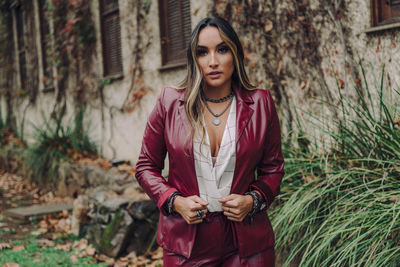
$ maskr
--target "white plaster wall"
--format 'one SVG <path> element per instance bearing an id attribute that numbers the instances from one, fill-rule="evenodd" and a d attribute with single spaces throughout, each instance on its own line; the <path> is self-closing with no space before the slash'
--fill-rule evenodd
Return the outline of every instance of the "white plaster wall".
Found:
<path id="1" fill-rule="evenodd" d="M 158 8 L 158 1 L 152 1 L 148 15 L 146 17 L 147 21 L 141 31 L 147 33 L 142 36 L 142 41 L 149 45 L 143 48 L 143 78 L 146 85 L 152 88 L 142 99 L 139 106 L 132 113 L 121 113 L 116 109 L 122 106 L 131 84 L 131 76 L 129 72 L 134 64 L 134 50 L 136 42 L 135 34 L 136 30 L 135 4 L 130 1 L 120 1 L 121 35 L 123 66 L 124 75 L 122 80 L 115 81 L 111 84 L 105 86 L 104 93 L 106 102 L 106 106 L 103 110 L 104 114 L 104 123 L 102 123 L 100 111 L 94 109 L 90 112 L 90 116 L 92 125 L 93 139 L 100 137 L 100 142 L 103 154 L 106 158 L 118 160 L 129 160 L 133 163 L 136 162 L 140 151 L 143 134 L 146 125 L 147 119 L 155 104 L 155 100 L 163 87 L 176 84 L 184 78 L 185 72 L 185 68 L 172 69 L 160 71 L 161 63 L 161 53 Z M 204 17 L 208 15 L 211 9 L 212 1 L 195 1 L 191 0 L 192 24 L 192 28 Z M 101 44 L 98 44 L 97 53 L 101 55 Z M 98 56 L 99 60 L 97 65 L 101 66 L 101 56 Z"/>
<path id="2" fill-rule="evenodd" d="M 136 1 L 120 0 L 121 35 L 123 66 L 123 77 L 104 87 L 104 105 L 96 96 L 88 103 L 85 124 L 90 133 L 91 138 L 97 143 L 101 153 L 110 160 L 129 160 L 135 165 L 140 151 L 142 137 L 148 116 L 153 108 L 156 98 L 163 87 L 176 84 L 185 76 L 185 67 L 160 71 L 161 59 L 158 7 L 158 1 L 151 1 L 150 11 L 146 16 L 147 21 L 141 30 L 142 34 L 143 81 L 145 85 L 152 88 L 142 99 L 139 106 L 132 112 L 119 112 L 126 98 L 131 84 L 132 75 L 130 71 L 135 64 L 136 26 Z M 399 29 L 367 35 L 364 30 L 370 27 L 369 1 L 359 0 L 345 0 L 346 11 L 341 21 L 348 29 L 346 35 L 349 41 L 347 45 L 355 51 L 354 58 L 360 57 L 366 70 L 368 82 L 373 91 L 373 95 L 377 100 L 381 67 L 384 63 L 389 74 L 385 80 L 387 85 L 390 76 L 390 86 L 398 90 L 399 80 L 400 44 Z M 338 98 L 337 77 L 332 73 L 337 72 L 339 77 L 346 81 L 346 87 L 341 91 L 345 97 L 354 98 L 353 82 L 351 77 L 344 66 L 343 45 L 337 36 L 338 30 L 333 23 L 326 23 L 329 19 L 319 15 L 312 20 L 321 32 L 319 46 L 315 48 L 323 55 L 321 67 L 324 71 L 324 78 L 327 86 L 336 99 Z M 261 88 L 269 88 L 270 82 L 265 73 L 263 64 L 271 64 L 260 57 L 265 51 L 267 45 L 264 38 L 257 38 L 260 29 L 242 29 L 242 25 L 233 23 L 234 27 L 239 33 L 244 46 L 252 47 L 251 52 L 246 51 L 250 64 L 247 68 L 252 81 Z M 333 116 L 318 104 L 318 96 L 310 97 L 304 88 L 310 87 L 321 96 L 322 90 L 318 81 L 309 80 L 305 82 L 303 77 L 285 77 L 285 87 L 291 103 L 303 111 Z M 40 92 L 36 104 L 26 108 L 29 102 L 18 103 L 16 116 L 18 125 L 22 125 L 25 111 L 24 130 L 29 142 L 33 140 L 33 125 L 39 126 L 43 125 L 43 118 L 47 118 L 55 103 L 55 92 L 46 93 Z M 96 34 L 96 51 L 93 56 L 94 64 L 90 70 L 97 83 L 103 79 L 102 54 L 99 10 L 98 1 L 92 1 L 92 13 L 94 17 Z M 203 18 L 210 14 L 215 1 L 209 0 L 199 1 L 191 0 L 192 28 Z M 74 110 L 74 105 L 71 93 L 74 88 L 74 78 L 70 77 L 67 101 L 67 121 L 71 120 Z M 296 56 L 289 51 L 282 58 L 282 65 L 291 67 L 291 57 Z M 397 102 L 394 91 L 387 86 L 387 101 Z M 277 3 L 277 12 L 284 12 L 290 3 Z M 318 0 L 310 0 L 311 8 L 317 10 L 322 3 Z M 290 41 L 283 31 L 278 41 L 282 45 Z M 315 66 L 306 63 L 296 67 L 313 69 Z M 3 98 L 1 108 L 5 108 Z M 251 62 L 258 63 L 251 66 Z"/>

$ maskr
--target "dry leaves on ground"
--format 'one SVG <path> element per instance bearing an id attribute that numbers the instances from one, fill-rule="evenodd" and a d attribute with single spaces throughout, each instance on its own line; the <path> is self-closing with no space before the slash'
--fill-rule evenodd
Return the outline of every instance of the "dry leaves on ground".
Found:
<path id="1" fill-rule="evenodd" d="M 11 247 L 12 246 L 8 243 L 0 243 L 0 251 L 4 250 L 5 249 L 10 249 Z"/>
<path id="2" fill-rule="evenodd" d="M 6 267 L 19 267 L 20 265 L 16 263 L 10 262 L 4 264 L 1 266 Z"/>
<path id="3" fill-rule="evenodd" d="M 26 247 L 26 245 L 25 244 L 21 244 L 23 245 L 16 246 L 11 249 L 14 251 L 20 251 L 25 249 Z"/>

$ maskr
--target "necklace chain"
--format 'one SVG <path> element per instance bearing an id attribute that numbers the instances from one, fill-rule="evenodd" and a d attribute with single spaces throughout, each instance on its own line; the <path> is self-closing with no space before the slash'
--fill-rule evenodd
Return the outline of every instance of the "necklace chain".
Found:
<path id="1" fill-rule="evenodd" d="M 230 94 L 224 97 L 217 99 L 210 98 L 204 95 L 204 92 L 201 92 L 204 100 L 215 103 L 221 103 L 226 101 L 230 99 L 233 95 L 233 90 L 231 90 Z"/>
<path id="2" fill-rule="evenodd" d="M 222 112 L 218 113 L 214 113 L 209 106 L 204 95 L 202 94 L 201 93 L 202 99 L 205 105 L 208 110 L 214 117 L 214 120 L 213 118 L 212 123 L 216 126 L 220 125 L 221 121 L 219 118 L 222 114 L 223 115 L 231 104 L 233 100 L 233 93 L 231 92 L 228 99 L 230 98 L 231 99 L 227 105 Z"/>

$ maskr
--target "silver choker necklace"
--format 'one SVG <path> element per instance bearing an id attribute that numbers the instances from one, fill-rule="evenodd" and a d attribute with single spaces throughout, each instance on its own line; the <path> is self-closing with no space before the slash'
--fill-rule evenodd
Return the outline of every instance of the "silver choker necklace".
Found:
<path id="1" fill-rule="evenodd" d="M 215 126 L 219 126 L 221 123 L 221 121 L 219 117 L 225 113 L 228 108 L 231 104 L 233 100 L 233 94 L 232 92 L 229 96 L 230 100 L 228 104 L 224 109 L 222 112 L 218 113 L 214 113 L 209 106 L 205 97 L 204 94 L 201 94 L 201 97 L 205 105 L 208 110 L 214 117 L 214 118 L 212 121 L 212 122 Z"/>

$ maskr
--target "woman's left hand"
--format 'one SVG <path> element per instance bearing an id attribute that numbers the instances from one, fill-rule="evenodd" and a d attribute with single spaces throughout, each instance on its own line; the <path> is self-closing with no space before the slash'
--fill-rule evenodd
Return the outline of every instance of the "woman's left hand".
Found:
<path id="1" fill-rule="evenodd" d="M 249 195 L 229 194 L 231 195 L 226 196 L 218 201 L 222 204 L 222 208 L 224 212 L 224 215 L 230 220 L 239 222 L 243 221 L 243 220 L 252 209 L 253 205 L 253 198 Z"/>

